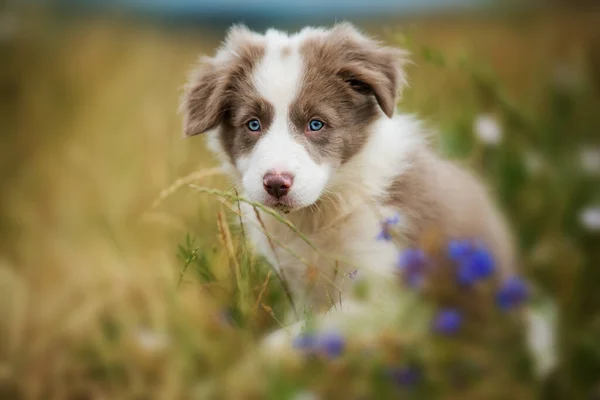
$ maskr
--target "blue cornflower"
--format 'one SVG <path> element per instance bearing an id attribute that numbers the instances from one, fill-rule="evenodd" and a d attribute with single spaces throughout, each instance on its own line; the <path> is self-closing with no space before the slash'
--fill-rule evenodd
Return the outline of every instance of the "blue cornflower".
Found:
<path id="1" fill-rule="evenodd" d="M 448 254 L 450 258 L 458 264 L 457 273 L 457 278 L 460 284 L 465 286 L 469 286 L 480 280 L 486 279 L 492 276 L 495 270 L 495 262 L 493 256 L 483 244 L 477 244 L 462 240 L 452 240 L 448 246 Z"/>
<path id="2" fill-rule="evenodd" d="M 457 274 L 457 278 L 459 283 L 463 286 L 471 286 L 477 281 L 477 277 L 469 263 L 461 263 L 458 267 Z"/>
<path id="3" fill-rule="evenodd" d="M 303 333 L 295 338 L 292 344 L 294 348 L 300 350 L 308 352 L 312 352 L 316 350 L 318 341 L 316 336 L 312 334 L 308 333 Z"/>
<path id="4" fill-rule="evenodd" d="M 470 258 L 469 263 L 473 272 L 478 279 L 486 279 L 491 277 L 495 270 L 495 262 L 493 257 L 487 248 L 480 244 L 474 251 Z"/>
<path id="5" fill-rule="evenodd" d="M 339 334 L 335 332 L 329 332 L 321 335 L 318 346 L 320 351 L 326 355 L 331 358 L 335 358 L 340 356 L 343 352 L 345 347 L 345 342 L 343 337 Z"/>
<path id="6" fill-rule="evenodd" d="M 397 225 L 400 221 L 400 215 L 397 213 L 387 218 L 381 223 L 381 230 L 378 234 L 376 238 L 377 240 L 392 241 L 392 228 Z"/>
<path id="7" fill-rule="evenodd" d="M 484 280 L 490 278 L 493 274 L 495 270 L 495 262 L 489 251 L 483 247 L 477 247 L 471 254 L 458 264 L 457 276 L 458 280 L 462 285 L 469 286 L 480 280 Z"/>
<path id="8" fill-rule="evenodd" d="M 400 254 L 398 262 L 398 267 L 406 282 L 411 287 L 416 287 L 420 285 L 423 280 L 425 271 L 427 264 L 427 258 L 424 252 L 421 249 L 410 248 L 406 249 Z"/>
<path id="9" fill-rule="evenodd" d="M 389 369 L 388 372 L 389 376 L 394 383 L 398 386 L 403 387 L 413 387 L 418 384 L 421 379 L 421 373 L 420 369 L 413 365 L 405 365 L 403 366 Z"/>
<path id="10" fill-rule="evenodd" d="M 471 242 L 464 240 L 451 240 L 448 245 L 448 254 L 450 259 L 454 261 L 459 262 L 463 260 L 472 253 L 472 246 Z"/>
<path id="11" fill-rule="evenodd" d="M 433 331 L 437 333 L 450 336 L 456 334 L 460 329 L 462 325 L 463 320 L 463 316 L 458 310 L 454 309 L 444 309 L 438 313 L 433 322 Z"/>
<path id="12" fill-rule="evenodd" d="M 505 281 L 497 293 L 496 297 L 496 301 L 499 308 L 506 311 L 518 306 L 525 302 L 527 300 L 529 293 L 529 289 L 527 284 L 521 277 L 513 276 Z"/>
<path id="13" fill-rule="evenodd" d="M 336 332 L 328 332 L 317 335 L 308 333 L 304 333 L 296 337 L 293 342 L 293 347 L 309 355 L 315 355 L 316 353 L 320 353 L 329 357 L 330 358 L 337 358 L 342 354 L 345 348 L 345 341 L 343 337 Z"/>

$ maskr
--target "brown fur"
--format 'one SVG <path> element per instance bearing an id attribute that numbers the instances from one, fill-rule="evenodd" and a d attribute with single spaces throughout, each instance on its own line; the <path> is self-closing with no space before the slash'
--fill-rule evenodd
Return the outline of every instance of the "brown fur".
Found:
<path id="1" fill-rule="evenodd" d="M 370 125 L 379 114 L 379 107 L 389 118 L 393 115 L 399 89 L 404 79 L 401 67 L 404 51 L 382 46 L 377 42 L 363 37 L 349 24 L 339 24 L 331 30 L 326 37 L 316 36 L 305 41 L 300 49 L 305 65 L 300 94 L 289 110 L 293 130 L 297 141 L 304 145 L 313 159 L 319 162 L 327 162 L 334 166 L 345 162 L 360 150 L 367 139 Z M 225 62 L 216 58 L 205 58 L 197 68 L 187 89 L 183 104 L 185 115 L 184 127 L 186 136 L 191 136 L 219 127 L 221 144 L 233 163 L 237 157 L 250 151 L 261 135 L 249 132 L 245 125 L 248 120 L 255 117 L 260 120 L 263 132 L 267 131 L 273 118 L 273 106 L 259 96 L 251 83 L 252 72 L 265 53 L 264 43 L 256 38 L 253 33 L 242 27 L 234 27 L 229 34 L 223 50 L 232 55 Z M 307 134 L 306 127 L 312 118 L 322 119 L 326 125 L 321 131 Z M 285 58 L 289 56 L 291 49 L 287 47 L 281 51 L 281 57 Z"/>
<path id="2" fill-rule="evenodd" d="M 184 113 L 184 135 L 188 137 L 211 130 L 219 126 L 221 144 L 233 162 L 238 156 L 251 150 L 259 136 L 251 133 L 246 129 L 246 121 L 257 116 L 264 131 L 272 121 L 274 112 L 272 106 L 257 94 L 251 83 L 251 77 L 254 69 L 264 54 L 264 44 L 251 40 L 252 34 L 244 28 L 238 27 L 232 29 L 226 41 L 227 50 L 230 54 L 226 61 L 215 58 L 205 58 L 197 68 L 187 88 L 183 103 Z"/>
<path id="3" fill-rule="evenodd" d="M 397 281 L 391 278 L 396 271 L 397 249 L 394 243 L 375 240 L 382 217 L 397 210 L 405 220 L 401 225 L 408 246 L 420 246 L 423 239 L 431 233 L 444 242 L 453 239 L 479 239 L 490 248 L 504 277 L 514 271 L 515 256 L 510 234 L 482 185 L 470 174 L 456 165 L 437 156 L 422 140 L 419 125 L 400 115 L 396 121 L 385 121 L 393 116 L 399 90 L 405 80 L 401 68 L 405 52 L 384 46 L 364 36 L 348 24 L 340 24 L 329 30 L 311 29 L 300 34 L 300 49 L 295 48 L 297 36 L 268 56 L 296 62 L 293 51 L 300 51 L 303 75 L 295 98 L 279 118 L 286 118 L 287 125 L 273 135 L 293 135 L 295 141 L 303 146 L 314 161 L 333 167 L 333 174 L 317 186 L 319 192 L 289 214 L 290 221 L 305 235 L 301 238 L 277 219 L 246 204 L 242 205 L 244 215 L 285 244 L 285 248 L 276 246 L 260 229 L 249 229 L 249 235 L 257 247 L 281 273 L 289 284 L 297 306 L 315 311 L 329 308 L 339 292 L 340 303 L 317 323 L 343 326 L 345 321 L 370 321 L 362 325 L 367 331 L 386 326 L 398 309 L 396 301 Z M 217 128 L 221 146 L 234 166 L 239 156 L 249 152 L 273 123 L 275 108 L 258 94 L 252 83 L 253 74 L 265 54 L 266 36 L 255 34 L 244 28 L 234 28 L 216 57 L 208 59 L 200 66 L 188 89 L 184 103 L 186 137 Z M 352 282 L 346 278 L 352 269 L 359 269 L 375 288 L 359 304 L 350 297 Z M 272 152 L 288 156 L 276 146 L 262 148 L 257 169 L 268 169 Z M 269 337 L 268 343 L 286 343 L 288 330 L 280 330 Z M 259 118 L 263 132 L 252 133 L 245 127 L 250 118 Z M 312 118 L 321 119 L 326 125 L 316 133 L 306 128 Z M 250 187 L 263 194 L 260 179 L 264 171 L 257 171 Z M 301 321 L 290 328 L 297 335 L 302 325 Z M 374 320 L 371 316 L 378 313 L 386 317 Z M 275 32 L 275 44 L 282 38 Z M 272 76 L 260 76 L 269 83 Z M 305 182 L 314 178 L 306 173 Z M 287 86 L 275 89 L 296 90 Z M 297 260 L 300 254 L 307 264 Z M 373 139 L 374 129 L 381 129 Z"/>
<path id="4" fill-rule="evenodd" d="M 403 231 L 410 245 L 416 245 L 418 241 L 430 233 L 441 235 L 441 239 L 446 242 L 452 239 L 473 239 L 480 240 L 487 245 L 495 256 L 501 270 L 506 273 L 515 269 L 515 255 L 508 230 L 485 190 L 475 177 L 453 163 L 440 158 L 427 148 L 422 147 L 412 156 L 411 167 L 394 181 L 389 190 L 388 204 L 398 208 L 407 219 L 408 227 Z"/>
<path id="5" fill-rule="evenodd" d="M 289 108 L 290 127 L 295 139 L 305 147 L 313 159 L 336 167 L 346 162 L 362 149 L 369 136 L 372 123 L 382 112 L 389 117 L 393 116 L 398 93 L 404 79 L 401 67 L 405 55 L 403 51 L 385 46 L 360 34 L 350 24 L 339 24 L 325 35 L 308 36 L 299 49 L 305 66 L 298 96 Z M 429 231 L 440 233 L 445 240 L 456 238 L 478 238 L 490 246 L 505 271 L 513 268 L 514 256 L 507 229 L 482 187 L 474 177 L 455 165 L 438 157 L 423 145 L 410 156 L 409 169 L 396 178 L 389 188 L 387 204 L 399 209 L 409 222 L 405 234 L 411 245 Z M 251 118 L 259 118 L 263 132 L 267 131 L 274 117 L 273 106 L 259 96 L 252 84 L 252 73 L 266 51 L 263 37 L 256 35 L 244 28 L 233 28 L 228 36 L 224 47 L 216 57 L 207 59 L 199 66 L 187 92 L 184 104 L 186 113 L 184 134 L 191 136 L 218 127 L 221 145 L 234 164 L 237 157 L 250 151 L 261 135 L 249 132 L 245 123 Z M 308 132 L 306 127 L 313 117 L 325 122 L 324 128 L 317 132 Z M 287 47 L 281 51 L 280 57 L 289 57 L 291 49 Z"/>
<path id="6" fill-rule="evenodd" d="M 318 161 L 325 160 L 334 165 L 344 163 L 360 150 L 366 141 L 369 133 L 369 127 L 379 114 L 380 107 L 389 118 L 393 115 L 398 91 L 402 80 L 401 64 L 403 53 L 399 50 L 380 46 L 377 42 L 357 36 L 356 30 L 345 24 L 337 25 L 326 37 L 314 37 L 305 41 L 300 49 L 305 65 L 305 69 L 300 92 L 290 111 L 290 117 L 311 155 Z M 322 120 L 327 124 L 321 131 L 308 136 L 304 136 L 304 128 L 313 116 Z"/>

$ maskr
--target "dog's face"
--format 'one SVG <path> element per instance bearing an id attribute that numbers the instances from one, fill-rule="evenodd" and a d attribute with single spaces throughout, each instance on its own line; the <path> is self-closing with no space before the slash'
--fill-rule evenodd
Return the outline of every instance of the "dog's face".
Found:
<path id="1" fill-rule="evenodd" d="M 233 27 L 215 57 L 203 59 L 188 85 L 183 104 L 185 137 L 208 132 L 213 146 L 238 173 L 243 191 L 249 199 L 286 212 L 314 204 L 322 195 L 335 172 L 356 154 L 368 140 L 373 123 L 380 118 L 391 118 L 394 113 L 397 93 L 403 81 L 401 70 L 404 52 L 393 48 L 385 47 L 361 34 L 349 24 L 340 24 L 329 30 L 309 28 L 291 36 L 271 29 L 261 36 L 242 27 Z"/>

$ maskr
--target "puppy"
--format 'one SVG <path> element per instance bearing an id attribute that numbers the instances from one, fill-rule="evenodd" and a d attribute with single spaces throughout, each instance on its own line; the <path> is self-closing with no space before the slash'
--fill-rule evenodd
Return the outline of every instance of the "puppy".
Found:
<path id="1" fill-rule="evenodd" d="M 389 310 L 399 304 L 392 294 L 398 291 L 394 274 L 398 257 L 398 243 L 377 239 L 384 219 L 397 216 L 404 246 L 412 246 L 431 231 L 443 239 L 477 239 L 485 243 L 494 255 L 501 274 L 510 274 L 515 264 L 515 253 L 507 227 L 481 184 L 468 172 L 435 154 L 425 140 L 424 130 L 416 119 L 396 112 L 397 96 L 406 82 L 402 67 L 406 60 L 406 51 L 385 46 L 361 33 L 347 22 L 328 29 L 307 27 L 292 36 L 272 29 L 260 35 L 240 26 L 233 27 L 215 56 L 202 59 L 187 85 L 182 105 L 184 116 L 184 137 L 205 133 L 209 146 L 218 156 L 243 196 L 285 215 L 300 234 L 271 215 L 244 203 L 243 210 L 254 246 L 263 254 L 289 286 L 296 310 L 321 313 L 320 325 L 342 329 L 350 320 L 370 329 L 379 329 L 390 319 Z M 372 288 L 368 297 L 359 303 L 351 299 L 352 278 L 357 272 Z M 287 331 L 278 331 L 267 340 L 269 346 L 281 345 L 301 329 L 302 321 Z"/>

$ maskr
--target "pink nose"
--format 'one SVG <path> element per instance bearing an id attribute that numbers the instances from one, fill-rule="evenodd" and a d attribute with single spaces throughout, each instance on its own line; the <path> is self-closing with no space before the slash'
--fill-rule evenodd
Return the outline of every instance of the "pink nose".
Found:
<path id="1" fill-rule="evenodd" d="M 293 177 L 291 174 L 283 172 L 285 173 L 267 173 L 263 178 L 263 185 L 266 191 L 271 195 L 279 199 L 287 194 L 293 184 Z"/>

